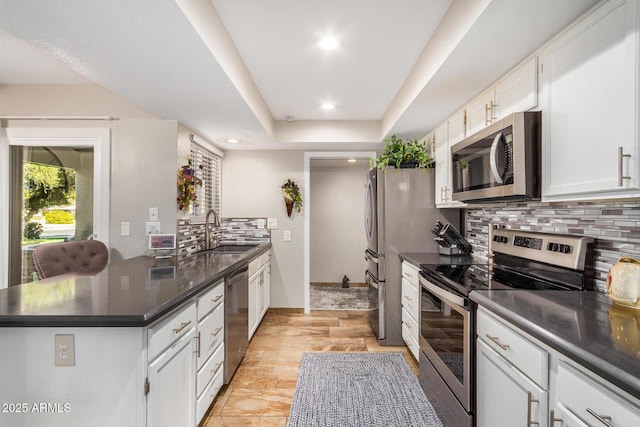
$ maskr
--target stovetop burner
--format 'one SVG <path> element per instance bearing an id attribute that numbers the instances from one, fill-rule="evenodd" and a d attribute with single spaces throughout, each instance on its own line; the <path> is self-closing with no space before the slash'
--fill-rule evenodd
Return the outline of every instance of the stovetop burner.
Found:
<path id="1" fill-rule="evenodd" d="M 499 229 L 490 234 L 490 252 L 494 254 L 492 263 L 475 260 L 468 264 L 421 264 L 421 274 L 432 281 L 448 288 L 463 296 L 468 296 L 470 291 L 487 289 L 568 290 L 579 290 L 592 289 L 585 268 L 587 246 L 594 241 L 590 237 L 569 236 Z"/>

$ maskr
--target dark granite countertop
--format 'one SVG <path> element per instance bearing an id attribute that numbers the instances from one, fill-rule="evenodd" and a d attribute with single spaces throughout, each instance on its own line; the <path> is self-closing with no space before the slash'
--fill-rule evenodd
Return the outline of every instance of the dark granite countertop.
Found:
<path id="1" fill-rule="evenodd" d="M 624 308 L 613 304 L 606 294 L 594 291 L 564 291 L 484 290 L 471 292 L 470 296 L 473 301 L 502 317 L 531 335 L 636 397 L 640 398 L 640 311 Z"/>
<path id="2" fill-rule="evenodd" d="M 455 255 L 451 256 L 434 253 L 410 252 L 412 253 L 400 253 L 399 255 L 401 259 L 410 263 L 417 267 L 421 264 L 454 264 L 463 265 L 477 263 L 482 261 L 470 255 Z"/>
<path id="3" fill-rule="evenodd" d="M 0 327 L 48 327 L 57 326 L 80 327 L 135 327 L 146 326 L 181 305 L 194 296 L 247 262 L 271 248 L 269 243 L 261 245 L 241 254 L 204 252 L 191 255 L 164 259 L 142 256 L 109 264 L 100 273 L 90 276 L 64 275 L 0 290 Z"/>

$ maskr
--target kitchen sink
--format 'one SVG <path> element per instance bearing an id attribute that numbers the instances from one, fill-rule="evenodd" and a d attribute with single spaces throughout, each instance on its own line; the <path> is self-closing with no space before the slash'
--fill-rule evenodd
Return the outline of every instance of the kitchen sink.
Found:
<path id="1" fill-rule="evenodd" d="M 251 250 L 259 246 L 255 244 L 241 245 L 235 245 L 230 244 L 218 246 L 205 252 L 213 253 L 226 254 L 241 254 Z"/>

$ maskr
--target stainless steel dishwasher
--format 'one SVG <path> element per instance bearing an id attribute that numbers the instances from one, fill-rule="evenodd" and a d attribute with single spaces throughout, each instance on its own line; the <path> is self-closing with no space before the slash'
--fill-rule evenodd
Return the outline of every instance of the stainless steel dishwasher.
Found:
<path id="1" fill-rule="evenodd" d="M 228 384 L 230 381 L 242 360 L 248 347 L 248 263 L 228 275 L 225 279 L 225 339 L 224 384 Z"/>

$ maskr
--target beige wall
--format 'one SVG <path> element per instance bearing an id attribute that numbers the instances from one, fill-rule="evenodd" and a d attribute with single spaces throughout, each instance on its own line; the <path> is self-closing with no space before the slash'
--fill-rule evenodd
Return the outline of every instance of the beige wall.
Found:
<path id="1" fill-rule="evenodd" d="M 348 165 L 344 167 L 312 167 L 310 177 L 311 184 L 310 223 L 310 282 L 341 282 L 345 273 L 352 282 L 364 282 L 366 240 L 363 221 L 364 203 L 364 187 L 369 166 L 364 165 Z"/>
<path id="2" fill-rule="evenodd" d="M 3 121 L 0 125 L 4 127 L 81 128 L 109 128 L 111 132 L 111 157 L 110 242 L 113 260 L 136 256 L 146 253 L 147 241 L 144 230 L 144 222 L 148 220 L 148 207 L 158 207 L 163 232 L 174 233 L 176 229 L 176 165 L 178 130 L 178 122 L 174 120 L 160 120 L 143 110 L 104 89 L 94 85 L 0 85 L 0 110 L 3 115 L 38 115 L 73 116 L 102 115 L 118 117 L 117 121 Z M 131 236 L 120 236 L 120 223 L 124 221 L 131 222 Z"/>
<path id="3" fill-rule="evenodd" d="M 304 151 L 226 151 L 223 162 L 222 193 L 222 216 L 227 217 L 263 217 L 278 218 L 278 228 L 271 231 L 272 246 L 271 307 L 304 307 L 304 215 L 309 214 L 303 211 L 301 215 L 293 213 L 292 218 L 287 217 L 284 202 L 280 186 L 288 179 L 293 179 L 304 193 Z M 291 242 L 283 242 L 283 230 L 291 230 Z"/>

